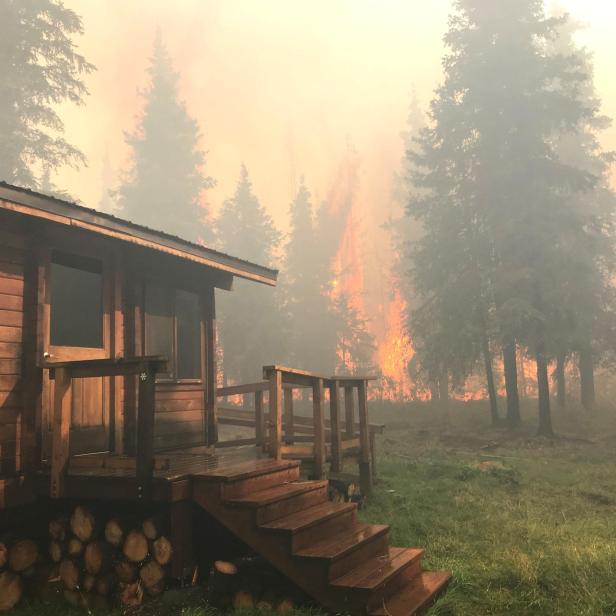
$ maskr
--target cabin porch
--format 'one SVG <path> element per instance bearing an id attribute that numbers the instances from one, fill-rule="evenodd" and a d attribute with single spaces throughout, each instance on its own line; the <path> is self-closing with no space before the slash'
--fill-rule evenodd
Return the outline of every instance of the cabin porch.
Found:
<path id="1" fill-rule="evenodd" d="M 238 396 L 250 397 L 254 404 L 253 408 L 237 405 L 217 406 L 208 422 L 212 443 L 208 445 L 154 450 L 156 374 L 165 370 L 166 359 L 159 357 L 145 356 L 136 358 L 112 360 L 88 360 L 49 363 L 44 366 L 54 384 L 51 457 L 42 461 L 35 493 L 56 498 L 69 496 L 86 497 L 88 491 L 105 499 L 106 485 L 114 498 L 119 488 L 124 499 L 173 499 L 173 490 L 182 492 L 182 481 L 227 467 L 267 459 L 301 461 L 303 476 L 318 480 L 347 471 L 355 472 L 363 493 L 369 493 L 375 476 L 374 436 L 384 427 L 368 423 L 367 386 L 372 377 L 330 377 L 279 366 L 265 366 L 263 371 L 265 381 L 219 389 L 216 397 L 225 399 Z M 96 377 L 137 377 L 138 384 L 135 441 L 129 448 L 135 452 L 132 456 L 115 450 L 83 454 L 73 454 L 70 441 L 71 426 L 72 391 L 74 379 Z M 294 399 L 305 389 L 311 392 L 311 414 L 295 414 Z M 219 440 L 219 424 L 244 431 L 224 440 Z M 341 391 L 344 391 L 344 419 L 341 412 Z"/>

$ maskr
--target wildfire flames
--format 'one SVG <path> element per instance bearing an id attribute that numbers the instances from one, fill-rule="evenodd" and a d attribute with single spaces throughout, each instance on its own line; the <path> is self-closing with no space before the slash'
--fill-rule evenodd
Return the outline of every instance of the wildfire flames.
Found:
<path id="1" fill-rule="evenodd" d="M 408 364 L 414 354 L 411 341 L 406 331 L 405 323 L 406 303 L 397 290 L 394 296 L 387 307 L 385 335 L 378 345 L 377 352 L 378 363 L 383 375 L 383 395 L 384 399 L 401 400 L 408 399 L 413 396 L 413 388 L 408 371 Z"/>

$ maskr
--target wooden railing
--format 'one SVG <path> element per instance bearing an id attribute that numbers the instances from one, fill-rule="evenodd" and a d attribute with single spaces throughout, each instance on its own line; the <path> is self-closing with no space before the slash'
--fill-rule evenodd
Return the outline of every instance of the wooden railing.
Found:
<path id="1" fill-rule="evenodd" d="M 41 366 L 49 370 L 50 378 L 54 380 L 54 392 L 52 426 L 52 437 L 50 494 L 52 498 L 62 498 L 65 494 L 65 486 L 70 458 L 70 439 L 72 396 L 72 382 L 74 378 L 130 376 L 139 374 L 135 465 L 136 466 L 137 498 L 149 499 L 154 464 L 155 378 L 157 373 L 166 371 L 166 359 L 159 356 L 145 356 L 132 358 L 104 359 L 46 363 Z"/>
<path id="2" fill-rule="evenodd" d="M 330 471 L 334 473 L 342 471 L 345 458 L 357 455 L 362 490 L 367 493 L 371 487 L 375 471 L 374 439 L 376 433 L 383 432 L 383 426 L 370 424 L 368 419 L 367 384 L 375 377 L 345 376 L 328 377 L 281 366 L 268 366 L 264 368 L 264 381 L 250 384 L 219 388 L 216 395 L 220 398 L 240 395 L 254 404 L 252 408 L 224 405 L 218 405 L 218 424 L 256 429 L 254 437 L 219 442 L 217 446 L 258 445 L 275 458 L 290 457 L 312 462 L 312 476 L 319 478 L 324 477 L 326 464 L 330 460 Z M 294 392 L 299 389 L 312 391 L 312 415 L 299 415 L 294 412 Z M 326 391 L 329 392 L 329 418 L 325 417 Z M 344 396 L 344 417 L 340 401 L 342 392 Z M 355 416 L 356 398 L 358 413 L 357 421 Z"/>

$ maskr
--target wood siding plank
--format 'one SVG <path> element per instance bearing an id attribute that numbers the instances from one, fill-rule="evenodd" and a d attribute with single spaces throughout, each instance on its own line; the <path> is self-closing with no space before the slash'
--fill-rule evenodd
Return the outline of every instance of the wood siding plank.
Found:
<path id="1" fill-rule="evenodd" d="M 22 355 L 22 345 L 19 343 L 4 342 L 0 342 L 0 359 L 19 359 Z"/>
<path id="2" fill-rule="evenodd" d="M 24 283 L 23 279 L 11 278 L 0 276 L 0 293 L 8 295 L 12 295 L 23 296 Z"/>
<path id="3" fill-rule="evenodd" d="M 0 309 L 0 326 L 21 327 L 23 326 L 23 312 L 19 311 L 13 310 Z"/>
<path id="4" fill-rule="evenodd" d="M 0 293 L 0 310 L 8 310 L 23 311 L 23 297 L 20 295 L 9 295 L 4 293 Z"/>
<path id="5" fill-rule="evenodd" d="M 0 326 L 0 342 L 7 342 L 14 343 L 21 342 L 22 338 L 22 327 Z"/>

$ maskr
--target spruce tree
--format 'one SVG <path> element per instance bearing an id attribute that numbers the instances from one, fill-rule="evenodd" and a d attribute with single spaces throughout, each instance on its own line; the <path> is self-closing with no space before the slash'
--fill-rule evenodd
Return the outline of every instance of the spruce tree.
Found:
<path id="1" fill-rule="evenodd" d="M 190 240 L 212 240 L 213 236 L 210 225 L 206 224 L 207 212 L 202 206 L 202 192 L 213 184 L 212 179 L 203 175 L 204 155 L 199 144 L 201 136 L 197 122 L 190 116 L 184 103 L 179 100 L 179 75 L 173 68 L 171 59 L 158 32 L 156 36 L 153 53 L 148 70 L 150 83 L 143 95 L 146 102 L 135 132 L 126 135 L 126 140 L 132 151 L 132 166 L 118 192 L 119 204 L 123 216 L 135 222 L 171 233 Z"/>
<path id="2" fill-rule="evenodd" d="M 85 163 L 85 155 L 62 137 L 64 125 L 56 110 L 57 105 L 66 101 L 80 105 L 88 93 L 83 78 L 94 69 L 76 50 L 72 37 L 83 32 L 81 18 L 57 0 L 4 0 L 0 6 L 0 179 L 37 189 L 40 184 L 37 178 L 46 170 L 50 172 L 66 164 L 77 166 Z"/>
<path id="3" fill-rule="evenodd" d="M 280 299 L 273 288 L 251 282 L 236 279 L 232 296 L 220 294 L 218 304 L 218 316 L 224 359 L 224 375 L 236 382 L 258 381 L 262 376 L 262 365 L 279 363 L 285 348 L 281 323 Z M 216 220 L 216 231 L 220 249 L 235 256 L 272 268 L 281 237 L 272 219 L 256 197 L 246 167 L 242 165 L 239 179 L 234 195 L 225 201 Z"/>
<path id="4" fill-rule="evenodd" d="M 552 434 L 547 368 L 551 342 L 559 328 L 558 309 L 567 300 L 562 266 L 570 236 L 581 242 L 589 230 L 569 197 L 589 189 L 593 180 L 583 169 L 559 159 L 554 146 L 554 135 L 575 131 L 580 122 L 596 113 L 595 107 L 581 102 L 576 94 L 585 74 L 576 58 L 548 53 L 549 42 L 556 37 L 559 20 L 545 18 L 541 0 L 458 0 L 445 41 L 449 50 L 444 60 L 445 78 L 431 105 L 432 126 L 422 136 L 422 151 L 415 161 L 423 167 L 416 180 L 429 189 L 429 195 L 415 206 L 414 213 L 423 221 L 426 238 L 419 243 L 415 269 L 424 284 L 424 306 L 432 299 L 441 309 L 439 331 L 448 337 L 451 322 L 461 322 L 447 348 L 458 349 L 458 340 L 474 333 L 487 314 L 493 319 L 507 358 L 514 360 L 512 375 L 505 365 L 509 418 L 512 423 L 518 422 L 517 388 L 508 376 L 515 378 L 515 342 L 527 345 L 536 362 L 539 391 L 539 433 Z M 475 290 L 470 301 L 458 302 L 465 297 L 467 284 Z M 418 266 L 433 263 L 431 271 L 423 273 Z"/>
<path id="5" fill-rule="evenodd" d="M 290 229 L 285 248 L 284 268 L 279 278 L 285 306 L 289 360 L 294 367 L 320 372 L 329 368 L 333 372 L 335 352 L 331 339 L 327 339 L 327 332 L 332 330 L 332 319 L 329 309 L 329 299 L 326 294 L 327 269 L 324 262 L 319 256 L 322 251 L 322 246 L 317 236 L 310 194 L 302 177 L 298 191 L 290 207 Z"/>
<path id="6" fill-rule="evenodd" d="M 570 19 L 564 19 L 560 10 L 557 38 L 551 41 L 550 52 L 555 57 L 568 57 L 576 60 L 585 75 L 576 92 L 576 99 L 590 111 L 579 120 L 574 131 L 558 134 L 554 142 L 555 150 L 561 160 L 586 172 L 592 180 L 592 189 L 583 192 L 573 191 L 565 195 L 578 221 L 578 233 L 568 235 L 560 274 L 568 291 L 566 301 L 558 312 L 559 324 L 552 343 L 557 362 L 555 374 L 560 405 L 564 405 L 565 385 L 565 361 L 567 357 L 577 357 L 581 389 L 580 396 L 583 407 L 589 411 L 595 404 L 594 366 L 609 348 L 611 342 L 609 332 L 614 331 L 614 290 L 612 284 L 615 269 L 613 233 L 613 218 L 616 211 L 616 200 L 610 185 L 611 163 L 615 160 L 614 152 L 602 152 L 598 138 L 599 133 L 611 125 L 610 119 L 598 113 L 600 103 L 594 85 L 594 70 L 592 56 L 589 51 L 575 43 L 574 36 L 581 26 Z"/>

